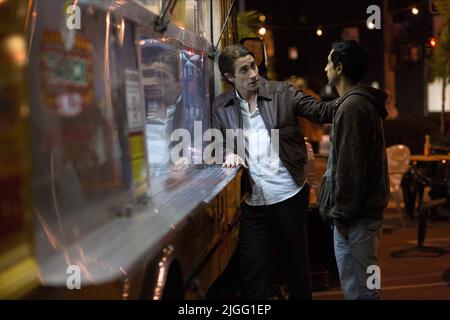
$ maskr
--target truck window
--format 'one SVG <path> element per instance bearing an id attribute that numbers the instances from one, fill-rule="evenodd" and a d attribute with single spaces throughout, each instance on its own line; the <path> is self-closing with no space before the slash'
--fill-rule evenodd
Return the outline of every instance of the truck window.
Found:
<path id="1" fill-rule="evenodd" d="M 155 188 L 166 185 L 167 180 L 176 177 L 180 171 L 197 164 L 203 164 L 203 149 L 204 143 L 202 139 L 203 132 L 210 127 L 209 112 L 210 97 L 207 71 L 209 73 L 207 57 L 191 49 L 183 48 L 167 39 L 145 38 L 140 40 L 142 88 L 144 97 L 145 117 L 145 127 L 147 142 L 148 161 L 150 184 Z M 187 166 L 179 166 L 183 163 Z"/>
<path id="2" fill-rule="evenodd" d="M 30 56 L 29 77 L 33 150 L 32 169 L 33 208 L 39 232 L 35 235 L 38 256 L 51 254 L 55 250 L 60 250 L 89 231 L 116 216 L 123 206 L 132 201 L 137 189 L 147 182 L 145 158 L 145 138 L 143 132 L 143 115 L 139 115 L 141 101 L 133 25 L 122 19 L 116 19 L 111 15 L 92 6 L 81 6 L 82 28 L 73 30 L 60 26 L 65 16 L 64 2 L 38 2 L 36 6 L 37 16 Z"/>

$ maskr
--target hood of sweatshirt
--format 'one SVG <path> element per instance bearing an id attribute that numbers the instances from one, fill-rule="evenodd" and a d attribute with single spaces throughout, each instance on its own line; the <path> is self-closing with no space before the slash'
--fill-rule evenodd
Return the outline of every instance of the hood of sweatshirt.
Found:
<path id="1" fill-rule="evenodd" d="M 371 101 L 376 108 L 381 118 L 384 120 L 388 114 L 386 107 L 387 94 L 383 91 L 367 86 L 362 85 L 358 85 L 352 89 L 339 99 L 339 105 L 346 99 L 350 96 L 355 95 L 361 95 L 365 97 Z"/>

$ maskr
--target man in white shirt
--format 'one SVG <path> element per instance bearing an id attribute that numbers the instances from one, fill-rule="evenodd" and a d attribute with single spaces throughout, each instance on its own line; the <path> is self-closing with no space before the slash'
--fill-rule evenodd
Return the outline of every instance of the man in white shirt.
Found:
<path id="1" fill-rule="evenodd" d="M 267 299 L 273 260 L 273 246 L 278 243 L 277 259 L 285 267 L 290 299 L 311 299 L 311 288 L 307 241 L 307 229 L 306 218 L 308 203 L 308 186 L 304 169 L 307 159 L 307 152 L 304 139 L 299 133 L 297 122 L 297 114 L 304 105 L 315 106 L 331 111 L 334 104 L 320 102 L 283 82 L 268 81 L 260 77 L 253 55 L 242 45 L 232 45 L 223 49 L 218 61 L 221 74 L 234 87 L 214 99 L 212 111 L 212 125 L 221 131 L 225 137 L 228 129 L 243 130 L 244 134 L 237 138 L 237 143 L 244 143 L 245 154 L 239 154 L 237 146 L 224 145 L 225 159 L 224 167 L 246 166 L 248 174 L 244 175 L 246 197 L 242 209 L 239 244 L 241 259 L 240 267 L 243 299 Z"/>
<path id="2" fill-rule="evenodd" d="M 145 57 L 145 61 L 143 69 L 143 81 L 145 97 L 146 111 L 146 129 L 148 156 L 148 160 L 151 178 L 160 177 L 170 173 L 171 165 L 171 148 L 174 144 L 171 140 L 171 135 L 174 130 L 184 127 L 184 116 L 182 100 L 181 72 L 180 68 L 179 53 L 175 50 L 167 49 L 154 56 Z"/>

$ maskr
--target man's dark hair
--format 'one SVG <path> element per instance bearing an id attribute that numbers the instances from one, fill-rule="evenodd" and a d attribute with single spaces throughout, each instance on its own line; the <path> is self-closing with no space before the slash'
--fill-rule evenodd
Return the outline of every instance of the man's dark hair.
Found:
<path id="1" fill-rule="evenodd" d="M 181 80 L 180 52 L 175 49 L 163 47 L 152 47 L 142 47 L 142 62 L 145 64 L 152 64 L 158 62 L 166 64 L 170 66 L 173 75 L 177 82 Z M 146 72 L 144 70 L 143 74 Z"/>
<path id="2" fill-rule="evenodd" d="M 177 82 L 181 80 L 181 76 L 180 55 L 178 51 L 176 50 L 168 50 L 166 51 L 162 51 L 159 55 L 159 56 L 155 58 L 153 62 L 157 62 L 164 63 L 170 66 L 172 71 L 172 73 Z"/>
<path id="3" fill-rule="evenodd" d="M 233 44 L 224 48 L 219 56 L 218 60 L 218 64 L 220 72 L 223 77 L 225 73 L 230 73 L 228 74 L 234 75 L 235 72 L 234 67 L 234 61 L 239 58 L 244 57 L 248 55 L 254 56 L 252 52 L 250 52 L 247 48 L 242 45 L 238 44 Z"/>
<path id="4" fill-rule="evenodd" d="M 331 55 L 331 59 L 334 67 L 335 67 L 341 63 L 343 70 L 343 75 L 350 80 L 354 82 L 360 82 L 366 75 L 368 71 L 369 67 L 369 59 L 368 54 L 365 48 L 360 45 L 357 41 L 353 40 L 343 40 L 334 42 L 332 46 L 333 51 Z"/>

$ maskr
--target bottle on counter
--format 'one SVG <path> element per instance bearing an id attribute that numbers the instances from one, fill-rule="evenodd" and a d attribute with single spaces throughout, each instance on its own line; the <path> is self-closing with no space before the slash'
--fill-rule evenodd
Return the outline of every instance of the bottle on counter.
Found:
<path id="1" fill-rule="evenodd" d="M 431 154 L 431 150 L 430 135 L 425 135 L 424 153 L 425 156 L 429 156 Z"/>

